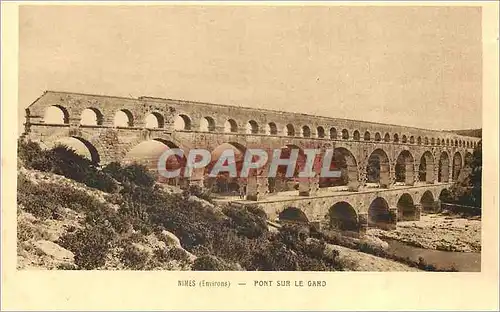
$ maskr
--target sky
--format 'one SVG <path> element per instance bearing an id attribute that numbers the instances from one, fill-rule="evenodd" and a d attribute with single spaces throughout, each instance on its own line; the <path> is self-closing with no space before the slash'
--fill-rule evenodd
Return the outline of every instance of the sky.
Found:
<path id="1" fill-rule="evenodd" d="M 150 96 L 272 109 L 433 129 L 468 129 L 481 127 L 482 79 L 481 9 L 472 7 L 384 7 L 294 6 L 206 6 L 192 5 L 144 6 L 24 6 L 20 8 L 19 41 L 19 117 L 22 124 L 25 108 L 46 90 L 64 91 L 129 97 Z"/>

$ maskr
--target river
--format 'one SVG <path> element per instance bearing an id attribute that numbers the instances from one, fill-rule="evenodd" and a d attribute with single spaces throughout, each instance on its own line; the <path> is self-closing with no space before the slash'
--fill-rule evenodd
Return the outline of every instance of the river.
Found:
<path id="1" fill-rule="evenodd" d="M 389 245 L 389 249 L 387 251 L 401 257 L 408 257 L 417 262 L 421 256 L 424 259 L 426 263 L 442 269 L 453 267 L 461 272 L 481 272 L 481 253 L 477 252 L 458 252 L 444 251 L 414 247 L 395 240 L 385 239 Z"/>

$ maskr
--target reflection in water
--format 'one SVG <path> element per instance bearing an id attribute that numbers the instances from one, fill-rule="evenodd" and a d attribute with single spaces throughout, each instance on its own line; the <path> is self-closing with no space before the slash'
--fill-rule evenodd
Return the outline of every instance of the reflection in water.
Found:
<path id="1" fill-rule="evenodd" d="M 455 252 L 426 249 L 410 246 L 398 241 L 392 240 L 386 240 L 389 245 L 388 253 L 389 252 L 401 257 L 408 257 L 417 262 L 421 256 L 424 259 L 426 263 L 434 265 L 437 268 L 441 268 L 443 269 L 453 267 L 461 272 L 481 272 L 481 254 L 476 252 L 471 252 L 467 253 L 463 252 Z"/>

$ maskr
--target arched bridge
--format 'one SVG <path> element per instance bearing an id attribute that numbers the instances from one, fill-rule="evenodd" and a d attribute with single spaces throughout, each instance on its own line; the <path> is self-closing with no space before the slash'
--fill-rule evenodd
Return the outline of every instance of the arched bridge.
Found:
<path id="1" fill-rule="evenodd" d="M 399 206 L 394 198 L 401 198 L 413 208 L 400 208 L 399 219 L 416 217 L 425 194 L 425 206 L 430 208 L 431 193 L 434 206 L 441 191 L 457 178 L 463 168 L 467 166 L 480 139 L 448 132 L 393 125 L 269 110 L 149 97 L 130 98 L 61 92 L 47 91 L 26 109 L 25 137 L 49 147 L 60 142 L 75 148 L 97 163 L 104 164 L 114 161 L 124 162 L 139 161 L 154 169 L 160 154 L 166 148 L 181 147 L 186 153 L 193 148 L 203 148 L 212 151 L 212 160 L 218 158 L 220 149 L 231 148 L 241 155 L 247 148 L 280 149 L 284 152 L 293 147 L 303 150 L 309 148 L 335 150 L 332 164 L 341 169 L 341 179 L 324 179 L 314 178 L 298 180 L 284 177 L 269 178 L 264 171 L 246 181 L 246 202 L 256 201 L 268 207 L 267 213 L 285 216 L 279 209 L 296 208 L 309 220 L 323 219 L 331 209 L 338 212 L 344 220 L 354 220 L 354 210 L 358 226 L 371 205 L 381 216 Z M 208 179 L 201 171 L 187 181 L 167 181 L 171 183 L 203 183 L 223 195 L 232 195 L 241 187 L 241 180 L 221 177 Z"/>

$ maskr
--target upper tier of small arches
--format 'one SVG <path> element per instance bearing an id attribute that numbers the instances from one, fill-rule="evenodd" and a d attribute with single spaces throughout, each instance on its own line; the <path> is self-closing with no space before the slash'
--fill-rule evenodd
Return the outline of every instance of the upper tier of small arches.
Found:
<path id="1" fill-rule="evenodd" d="M 416 135 L 409 133 L 394 133 L 366 130 L 362 132 L 357 129 L 339 128 L 329 125 L 314 126 L 305 124 L 288 123 L 280 127 L 276 121 L 261 125 L 254 119 L 247 120 L 239 123 L 234 119 L 227 119 L 224 124 L 218 125 L 215 119 L 210 116 L 203 117 L 196 123 L 186 114 L 178 113 L 171 123 L 165 121 L 164 115 L 159 112 L 153 111 L 147 113 L 142 121 L 136 124 L 132 112 L 126 109 L 121 109 L 115 112 L 112 119 L 106 119 L 103 113 L 97 108 L 89 107 L 80 113 L 80 126 L 110 126 L 111 122 L 113 127 L 124 128 L 134 128 L 161 129 L 168 128 L 177 131 L 191 131 L 225 133 L 241 133 L 253 135 L 264 135 L 341 140 L 394 143 L 401 144 L 447 146 L 473 148 L 477 146 L 477 141 L 471 140 L 443 138 L 438 136 L 434 137 Z M 59 105 L 54 105 L 47 108 L 43 119 L 45 124 L 69 124 L 70 117 L 67 109 Z"/>

